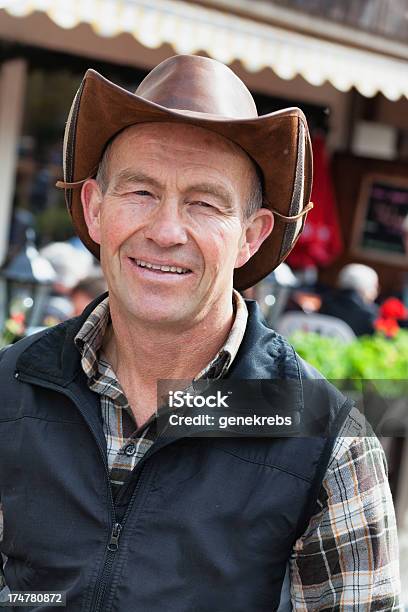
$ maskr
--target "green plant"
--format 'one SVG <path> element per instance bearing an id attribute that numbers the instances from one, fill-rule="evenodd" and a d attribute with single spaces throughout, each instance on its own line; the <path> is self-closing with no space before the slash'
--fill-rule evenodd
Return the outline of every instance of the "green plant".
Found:
<path id="1" fill-rule="evenodd" d="M 336 380 L 344 379 L 348 377 L 348 366 L 347 361 L 344 356 L 346 346 L 336 339 L 313 333 L 303 332 L 296 332 L 290 339 L 295 349 L 301 357 L 307 361 L 322 373 L 326 378 Z"/>
<path id="2" fill-rule="evenodd" d="M 293 335 L 290 340 L 299 355 L 315 367 L 327 378 L 336 382 L 339 386 L 357 389 L 361 389 L 361 381 L 376 381 L 375 386 L 381 394 L 391 397 L 400 397 L 407 393 L 408 365 L 408 331 L 400 330 L 394 338 L 387 338 L 381 334 L 376 334 L 372 336 L 363 336 L 348 344 L 341 343 L 337 338 L 324 337 L 317 334 L 298 332 Z"/>

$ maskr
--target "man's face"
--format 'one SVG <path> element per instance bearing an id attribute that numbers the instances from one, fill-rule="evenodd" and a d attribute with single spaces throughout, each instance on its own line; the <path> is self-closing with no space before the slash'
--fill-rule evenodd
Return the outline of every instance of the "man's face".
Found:
<path id="1" fill-rule="evenodd" d="M 271 231 L 273 223 L 272 213 L 263 209 L 247 220 L 245 214 L 254 178 L 254 167 L 243 151 L 219 135 L 198 127 L 181 124 L 161 123 L 147 123 L 127 128 L 112 143 L 108 162 L 106 191 L 102 193 L 95 180 L 88 180 L 81 193 L 90 236 L 101 246 L 101 263 L 109 288 L 111 301 L 122 313 L 146 323 L 189 326 L 203 319 L 210 312 L 222 312 L 231 301 L 234 268 L 242 266 Z"/>

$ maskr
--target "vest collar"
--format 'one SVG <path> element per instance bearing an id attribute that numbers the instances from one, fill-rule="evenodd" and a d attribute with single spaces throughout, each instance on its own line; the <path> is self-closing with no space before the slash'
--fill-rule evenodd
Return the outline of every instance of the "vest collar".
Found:
<path id="1" fill-rule="evenodd" d="M 33 336 L 33 340 L 17 359 L 16 369 L 22 373 L 44 379 L 61 385 L 66 386 L 74 379 L 82 368 L 81 363 L 81 356 L 73 340 L 94 308 L 109 295 L 105 292 L 86 307 L 82 314 Z"/>

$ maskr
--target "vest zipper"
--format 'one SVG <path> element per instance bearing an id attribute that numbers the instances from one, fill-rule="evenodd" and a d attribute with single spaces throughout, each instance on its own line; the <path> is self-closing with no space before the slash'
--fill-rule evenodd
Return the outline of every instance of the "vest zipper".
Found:
<path id="1" fill-rule="evenodd" d="M 145 464 L 140 469 L 135 486 L 121 523 L 115 523 L 112 528 L 110 540 L 108 544 L 103 568 L 94 591 L 94 595 L 90 609 L 93 612 L 105 612 L 107 609 L 104 600 L 105 596 L 111 577 L 114 560 L 119 547 L 119 539 L 133 506 L 141 485 L 142 475 L 145 470 Z"/>
<path id="2" fill-rule="evenodd" d="M 122 527 L 123 526 L 119 523 L 115 523 L 112 529 L 110 541 L 108 546 L 108 550 L 112 552 L 115 552 L 118 548 L 118 544 Z"/>
<path id="3" fill-rule="evenodd" d="M 119 538 L 123 527 L 120 523 L 114 523 L 111 533 L 109 544 L 108 544 L 105 558 L 102 570 L 94 589 L 94 593 L 90 609 L 93 612 L 103 609 L 102 605 L 109 579 L 111 575 L 115 557 L 118 547 Z"/>

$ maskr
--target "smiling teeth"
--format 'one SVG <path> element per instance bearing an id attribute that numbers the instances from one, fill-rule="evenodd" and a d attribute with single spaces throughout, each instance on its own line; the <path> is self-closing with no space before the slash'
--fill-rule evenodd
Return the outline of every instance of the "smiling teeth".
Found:
<path id="1" fill-rule="evenodd" d="M 165 272 L 175 272 L 179 274 L 184 274 L 188 272 L 190 270 L 179 267 L 172 266 L 162 265 L 151 264 L 142 260 L 135 259 L 137 260 L 135 260 L 137 264 L 137 265 L 151 269 L 155 270 L 159 270 Z"/>

